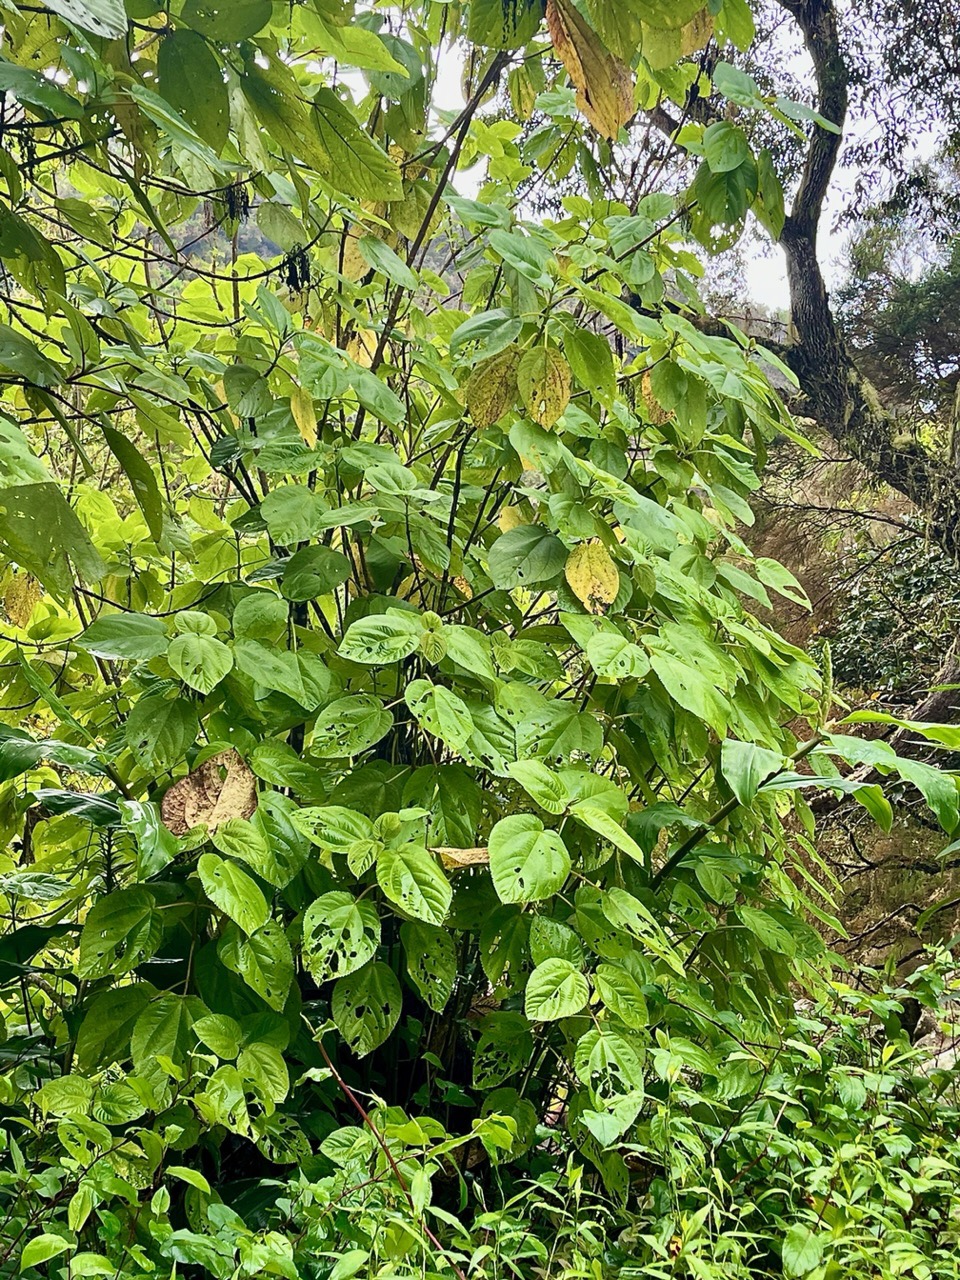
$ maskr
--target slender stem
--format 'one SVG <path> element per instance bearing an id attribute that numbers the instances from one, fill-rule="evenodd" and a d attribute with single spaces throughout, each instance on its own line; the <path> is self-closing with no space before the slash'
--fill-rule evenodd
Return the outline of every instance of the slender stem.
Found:
<path id="1" fill-rule="evenodd" d="M 448 1258 L 458 1280 L 466 1280 L 465 1274 L 429 1227 L 422 1214 L 418 1215 L 416 1207 L 408 1186 L 383 1136 L 362 1104 L 344 1080 L 330 1058 L 320 1038 L 316 1042 L 325 1061 L 333 1076 L 344 1095 L 357 1111 L 383 1152 L 393 1172 L 414 1215 L 418 1216 L 424 1232 L 440 1254 Z"/>
<path id="2" fill-rule="evenodd" d="M 651 883 L 651 889 L 657 889 L 661 884 L 710 831 L 737 809 L 741 803 L 734 795 L 692 832 L 678 847 L 653 877 Z M 800 746 L 789 758 L 788 764 L 795 764 L 813 752 L 826 738 L 828 732 L 822 731 Z M 779 776 L 785 772 L 789 765 L 785 765 L 773 774 L 768 781 Z"/>

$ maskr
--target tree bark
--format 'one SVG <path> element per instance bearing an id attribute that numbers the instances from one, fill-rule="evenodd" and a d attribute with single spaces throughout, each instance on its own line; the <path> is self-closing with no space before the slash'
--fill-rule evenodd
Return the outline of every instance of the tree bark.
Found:
<path id="1" fill-rule="evenodd" d="M 809 403 L 811 413 L 832 437 L 879 479 L 908 498 L 925 516 L 930 535 L 953 560 L 960 563 L 960 469 L 933 455 L 904 433 L 896 417 L 884 408 L 874 387 L 859 371 L 837 328 L 817 255 L 817 234 L 824 202 L 840 148 L 841 136 L 814 124 L 801 181 L 780 240 L 786 258 L 795 341 L 784 353 Z M 795 18 L 812 61 L 818 88 L 818 112 L 843 130 L 847 115 L 849 74 L 843 58 L 834 0 L 780 0 L 781 6 Z"/>

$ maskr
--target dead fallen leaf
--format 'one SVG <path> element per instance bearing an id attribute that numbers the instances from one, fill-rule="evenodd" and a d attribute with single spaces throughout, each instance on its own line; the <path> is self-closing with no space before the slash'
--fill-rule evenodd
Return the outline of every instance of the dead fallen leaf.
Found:
<path id="1" fill-rule="evenodd" d="M 162 799 L 161 814 L 165 826 L 176 836 L 181 836 L 203 823 L 211 831 L 230 819 L 249 819 L 257 807 L 257 789 L 255 776 L 235 750 L 228 749 L 211 757 L 168 790 Z"/>

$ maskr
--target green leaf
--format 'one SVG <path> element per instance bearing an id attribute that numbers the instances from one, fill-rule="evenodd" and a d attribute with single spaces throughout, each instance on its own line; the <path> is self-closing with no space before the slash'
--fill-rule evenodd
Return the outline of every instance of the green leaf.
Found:
<path id="1" fill-rule="evenodd" d="M 186 0 L 180 15 L 182 21 L 199 33 L 212 39 L 236 42 L 255 36 L 270 20 L 273 8 L 269 0 Z"/>
<path id="2" fill-rule="evenodd" d="M 199 726 L 196 708 L 184 698 L 167 698 L 157 694 L 139 698 L 132 708 L 124 727 L 124 735 L 128 746 L 140 766 L 155 772 L 164 772 L 172 769 L 184 760 L 187 750 L 197 739 Z"/>
<path id="3" fill-rule="evenodd" d="M 141 510 L 151 535 L 155 542 L 159 542 L 163 532 L 163 503 L 158 485 L 151 467 L 133 443 L 118 431 L 104 424 L 102 428 L 107 444 L 129 480 L 136 501 Z"/>
<path id="4" fill-rule="evenodd" d="M 311 546 L 297 551 L 285 564 L 281 582 L 281 592 L 286 599 L 297 602 L 311 600 L 327 594 L 348 580 L 352 573 L 352 566 L 346 556 L 325 546 Z"/>
<path id="5" fill-rule="evenodd" d="M 534 1051 L 534 1042 L 529 1021 L 518 1012 L 506 1011 L 497 1011 L 484 1018 L 481 1029 L 481 1035 L 474 1054 L 473 1073 L 474 1087 L 484 1090 L 497 1085 L 526 1068 Z"/>
<path id="6" fill-rule="evenodd" d="M 119 39 L 126 35 L 127 27 L 127 18 L 121 0 L 49 0 L 47 7 L 57 14 L 84 30 L 109 39 Z"/>
<path id="7" fill-rule="evenodd" d="M 165 652 L 169 643 L 163 620 L 139 613 L 120 613 L 98 617 L 75 641 L 76 646 L 97 657 L 113 660 L 146 661 Z"/>
<path id="8" fill-rule="evenodd" d="M 280 1012 L 285 1006 L 295 975 L 292 949 L 283 928 L 276 920 L 270 919 L 246 938 L 238 931 L 222 940 L 218 950 L 221 959 L 228 968 L 240 975 L 246 984 L 272 1008 Z"/>
<path id="9" fill-rule="evenodd" d="M 162 935 L 162 918 L 157 910 L 154 895 L 144 887 L 134 886 L 105 895 L 95 902 L 86 917 L 80 939 L 78 974 L 89 981 L 107 975 L 127 972 L 156 951 Z"/>
<path id="10" fill-rule="evenodd" d="M 103 992 L 94 998 L 85 1014 L 76 1037 L 75 1064 L 78 1071 L 90 1075 L 102 1068 L 124 1060 L 129 1052 L 131 1034 L 139 1016 L 155 993 L 154 988 L 147 983 L 135 983 Z"/>
<path id="11" fill-rule="evenodd" d="M 304 961 L 316 981 L 320 983 L 352 973 L 366 964 L 375 954 L 380 941 L 381 928 L 375 905 L 367 898 L 357 899 L 345 891 L 332 891 L 318 897 L 306 910 L 303 920 L 303 949 Z"/>
<path id="12" fill-rule="evenodd" d="M 198 862 L 198 872 L 205 892 L 210 901 L 238 924 L 243 931 L 249 935 L 262 927 L 269 918 L 269 908 L 261 891 L 252 878 L 233 864 L 213 854 L 202 854 Z"/>
<path id="13" fill-rule="evenodd" d="M 217 1014 L 200 1017 L 193 1025 L 193 1030 L 202 1043 L 212 1050 L 222 1061 L 233 1061 L 237 1056 L 243 1036 L 242 1028 L 236 1020 L 228 1016 Z"/>
<path id="14" fill-rule="evenodd" d="M 392 282 L 407 290 L 414 291 L 418 286 L 417 278 L 403 260 L 379 237 L 371 235 L 363 235 L 358 242 L 359 251 L 369 266 Z"/>
<path id="15" fill-rule="evenodd" d="M 383 850 L 377 858 L 377 879 L 385 895 L 405 913 L 429 924 L 440 925 L 448 913 L 452 897 L 451 886 L 445 874 L 425 847 L 413 844 L 406 844 Z"/>
<path id="16" fill-rule="evenodd" d="M 87 583 L 99 582 L 106 574 L 106 567 L 83 525 L 67 502 L 57 485 L 50 483 L 12 486 L 0 489 L 0 545 L 10 560 L 33 574 L 49 590 L 65 594 L 73 587 L 75 572 Z"/>
<path id="17" fill-rule="evenodd" d="M 176 636 L 170 643 L 167 652 L 167 658 L 172 668 L 188 686 L 203 694 L 208 694 L 233 668 L 234 654 L 227 645 L 209 636 L 190 633 Z"/>
<path id="18" fill-rule="evenodd" d="M 626 1026 L 638 1029 L 645 1027 L 649 1020 L 643 986 L 646 981 L 652 980 L 653 975 L 644 973 L 642 965 L 633 954 L 628 954 L 617 962 L 600 963 L 594 975 L 597 992 L 603 1002 Z"/>
<path id="19" fill-rule="evenodd" d="M 32 1238 L 25 1246 L 20 1257 L 19 1265 L 20 1273 L 43 1264 L 65 1252 L 72 1252 L 77 1247 L 69 1240 L 60 1235 L 45 1233 Z"/>
<path id="20" fill-rule="evenodd" d="M 242 598 L 235 607 L 232 618 L 232 628 L 236 640 L 250 639 L 268 644 L 275 643 L 287 633 L 289 606 L 285 601 L 267 591 L 259 591 Z"/>
<path id="21" fill-rule="evenodd" d="M 46 113 L 58 117 L 83 119 L 84 107 L 61 88 L 37 72 L 3 59 L 0 63 L 0 92 L 11 93 L 17 101 L 41 108 Z"/>
<path id="22" fill-rule="evenodd" d="M 401 199 L 402 185 L 399 170 L 383 149 L 363 130 L 350 110 L 331 88 L 320 86 L 313 98 L 313 124 L 327 160 L 321 168 L 325 178 L 337 189 L 362 200 L 387 201 Z"/>
<path id="23" fill-rule="evenodd" d="M 194 997 L 184 997 L 167 991 L 150 1002 L 138 1017 L 131 1036 L 131 1047 L 134 1065 L 137 1072 L 148 1076 L 156 1074 L 158 1057 L 168 1058 L 176 1064 L 182 1064 L 195 1043 L 191 1028 L 195 1020 L 206 1012 L 201 1002 Z"/>
<path id="24" fill-rule="evenodd" d="M 413 985 L 430 1009 L 440 1013 L 445 1008 L 457 979 L 458 961 L 456 945 L 452 934 L 444 929 L 414 920 L 401 926 L 401 937 L 408 975 Z"/>
<path id="25" fill-rule="evenodd" d="M 582 327 L 571 327 L 564 333 L 563 348 L 574 376 L 583 387 L 606 403 L 611 401 L 616 391 L 616 377 L 612 350 L 608 341 L 600 335 Z"/>
<path id="26" fill-rule="evenodd" d="M 221 854 L 244 862 L 262 879 L 275 886 L 282 887 L 291 879 L 297 869 L 282 867 L 278 864 L 264 831 L 250 821 L 239 818 L 232 818 L 219 824 L 211 836 L 212 843 Z"/>
<path id="27" fill-rule="evenodd" d="M 610 632 L 602 631 L 591 636 L 586 647 L 587 658 L 599 676 L 618 680 L 632 678 L 642 678 L 650 668 L 650 659 L 644 650 L 621 635 Z"/>
<path id="28" fill-rule="evenodd" d="M 468 707 L 456 693 L 444 687 L 435 685 L 425 680 L 415 680 L 408 685 L 405 692 L 405 700 L 421 727 L 455 751 L 461 751 L 466 748 L 476 728 Z"/>
<path id="29" fill-rule="evenodd" d="M 289 1075 L 283 1056 L 278 1049 L 266 1043 L 253 1043 L 243 1049 L 237 1058 L 237 1068 L 244 1080 L 253 1083 L 262 1099 L 274 1104 L 284 1101 L 289 1091 Z"/>
<path id="30" fill-rule="evenodd" d="M 570 813 L 580 822 L 608 841 L 641 865 L 645 865 L 643 850 L 623 828 L 621 824 L 606 810 L 586 800 L 575 802 L 570 808 Z"/>
<path id="31" fill-rule="evenodd" d="M 787 1231 L 782 1244 L 782 1260 L 785 1274 L 791 1276 L 804 1276 L 819 1266 L 823 1257 L 824 1245 L 824 1236 L 803 1223 L 795 1223 Z"/>
<path id="32" fill-rule="evenodd" d="M 759 557 L 753 562 L 758 579 L 765 585 L 792 602 L 800 605 L 809 610 L 812 606 L 802 586 L 791 572 L 778 562 L 765 557 Z"/>
<path id="33" fill-rule="evenodd" d="M 220 65 L 207 40 L 195 31 L 181 29 L 167 32 L 161 41 L 157 56 L 157 70 L 160 93 L 214 151 L 219 153 L 226 142 L 229 130 L 229 104 L 227 88 Z M 216 3 L 210 4 L 208 0 L 188 0 L 182 14 L 192 12 L 204 25 L 204 20 L 217 14 Z M 267 8 L 267 21 L 270 13 L 269 0 L 240 0 L 231 10 L 232 21 L 237 24 L 243 20 L 243 10 L 252 11 L 254 6 Z"/>
<path id="34" fill-rule="evenodd" d="M 357 971 L 339 979 L 334 987 L 331 1002 L 331 1012 L 335 1023 L 352 1051 L 360 1057 L 366 1056 L 386 1040 L 396 1025 L 401 1011 L 402 993 L 397 979 L 390 966 L 374 960 Z"/>
<path id="35" fill-rule="evenodd" d="M 535 34 L 540 24 L 541 9 L 535 4 L 522 4 L 506 7 L 498 0 L 471 0 L 469 11 L 468 39 L 474 43 L 498 49 L 516 49 L 527 43 Z"/>
<path id="36" fill-rule="evenodd" d="M 498 896 L 504 903 L 524 903 L 543 900 L 560 891 L 570 872 L 571 862 L 563 841 L 556 832 L 545 830 L 542 822 L 533 815 L 519 814 L 502 819 L 494 826 L 489 838 L 490 870 Z"/>
<path id="37" fill-rule="evenodd" d="M 745 135 L 742 130 L 726 121 L 717 121 L 706 129 L 703 139 L 704 154 L 713 173 L 722 173 L 736 169 L 750 158 L 750 149 Z"/>
<path id="38" fill-rule="evenodd" d="M 139 880 L 148 880 L 171 863 L 179 851 L 178 841 L 162 822 L 159 805 L 146 801 L 119 800 L 118 804 L 123 827 L 132 832 L 137 842 L 136 872 Z"/>
<path id="39" fill-rule="evenodd" d="M 390 609 L 384 614 L 370 615 L 351 624 L 338 648 L 339 655 L 351 661 L 372 665 L 386 664 L 399 661 L 413 653 L 418 647 L 424 628 L 420 615 L 399 609 Z"/>
<path id="40" fill-rule="evenodd" d="M 531 974 L 525 990 L 524 1009 L 527 1017 L 533 1021 L 552 1021 L 578 1013 L 589 1000 L 589 987 L 586 979 L 573 964 L 564 959 L 554 958 L 545 961 L 536 967 Z"/>
<path id="41" fill-rule="evenodd" d="M 726 738 L 721 747 L 721 769 L 739 803 L 745 806 L 750 804 L 764 780 L 784 768 L 785 760 L 781 753 L 751 743 Z"/>
<path id="42" fill-rule="evenodd" d="M 490 576 L 496 587 L 503 589 L 511 589 L 518 586 L 530 586 L 550 581 L 562 572 L 567 559 L 567 549 L 558 537 L 537 525 L 522 525 L 498 537 L 490 549 L 488 562 Z"/>
<path id="43" fill-rule="evenodd" d="M 518 781 L 527 793 L 542 809 L 551 814 L 557 816 L 564 812 L 573 797 L 559 775 L 539 760 L 519 760 L 508 762 L 507 769 L 511 777 Z"/>

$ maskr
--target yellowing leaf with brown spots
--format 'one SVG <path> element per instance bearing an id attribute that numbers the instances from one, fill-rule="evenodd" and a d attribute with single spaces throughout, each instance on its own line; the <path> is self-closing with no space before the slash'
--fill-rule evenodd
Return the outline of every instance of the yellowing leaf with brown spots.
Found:
<path id="1" fill-rule="evenodd" d="M 475 425 L 480 428 L 488 427 L 499 420 L 517 401 L 517 373 L 520 362 L 520 353 L 518 348 L 511 346 L 475 367 L 463 387 L 465 402 Z"/>
<path id="2" fill-rule="evenodd" d="M 557 55 L 563 64 L 576 91 L 577 104 L 592 126 L 605 137 L 613 139 L 634 114 L 633 82 L 629 68 L 622 60 L 611 53 L 569 0 L 547 0 L 546 15 L 548 29 Z"/>
<path id="3" fill-rule="evenodd" d="M 565 566 L 565 576 L 570 588 L 591 614 L 601 614 L 615 600 L 619 590 L 619 574 L 615 564 L 602 543 L 594 540 L 579 545 L 570 553 Z"/>
<path id="4" fill-rule="evenodd" d="M 565 359 L 556 348 L 536 347 L 526 352 L 520 362 L 517 374 L 517 382 L 523 402 L 531 418 L 544 427 L 552 427 L 563 413 L 569 402 L 571 390 L 571 370 Z"/>
<path id="5" fill-rule="evenodd" d="M 27 572 L 20 572 L 15 574 L 7 586 L 4 595 L 4 608 L 8 617 L 17 627 L 24 628 L 28 626 L 34 609 L 42 596 L 43 590 L 39 581 Z"/>
<path id="6" fill-rule="evenodd" d="M 312 448 L 317 443 L 317 422 L 314 403 L 312 398 L 307 391 L 300 387 L 295 387 L 290 398 L 292 414 L 302 438 L 307 445 Z"/>

